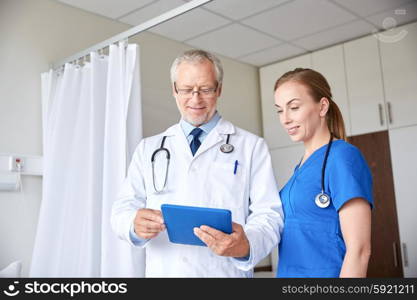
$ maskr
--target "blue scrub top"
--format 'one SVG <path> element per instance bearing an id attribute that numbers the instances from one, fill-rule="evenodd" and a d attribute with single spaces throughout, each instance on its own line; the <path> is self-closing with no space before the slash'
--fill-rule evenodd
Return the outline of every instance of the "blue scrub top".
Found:
<path id="1" fill-rule="evenodd" d="M 327 144 L 318 149 L 305 161 L 301 167 L 297 165 L 293 175 L 280 192 L 285 217 L 285 221 L 279 249 L 279 256 L 277 277 L 339 277 L 340 272 L 346 250 L 341 231 L 338 212 L 344 203 L 354 198 L 365 198 L 373 207 L 372 186 L 372 177 L 368 166 L 360 151 L 354 146 L 342 140 L 337 140 L 332 142 L 327 162 L 325 174 L 325 191 L 331 198 L 331 204 L 326 208 L 319 208 L 315 203 L 315 196 L 321 192 L 321 173 Z"/>

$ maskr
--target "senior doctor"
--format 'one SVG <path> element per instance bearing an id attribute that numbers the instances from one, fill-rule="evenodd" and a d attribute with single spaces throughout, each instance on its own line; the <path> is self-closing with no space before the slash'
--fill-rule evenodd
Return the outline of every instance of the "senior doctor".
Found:
<path id="1" fill-rule="evenodd" d="M 217 100 L 222 90 L 223 69 L 220 60 L 210 53 L 200 50 L 189 50 L 176 58 L 171 67 L 172 92 L 182 117 L 179 123 L 174 125 L 161 134 L 143 139 L 135 151 L 124 183 L 118 198 L 113 205 L 111 221 L 113 229 L 118 236 L 134 246 L 146 247 L 146 277 L 253 277 L 253 267 L 271 251 L 279 242 L 283 224 L 283 216 L 280 198 L 273 173 L 269 151 L 265 142 L 262 138 L 237 127 L 222 118 L 216 110 Z M 204 225 L 193 231 L 208 247 L 203 247 L 170 243 L 160 209 L 162 204 L 174 204 L 228 209 L 232 211 L 233 231 L 230 235 Z M 239 109 L 239 103 L 236 103 L 236 113 Z M 155 151 L 162 148 L 167 150 Z"/>

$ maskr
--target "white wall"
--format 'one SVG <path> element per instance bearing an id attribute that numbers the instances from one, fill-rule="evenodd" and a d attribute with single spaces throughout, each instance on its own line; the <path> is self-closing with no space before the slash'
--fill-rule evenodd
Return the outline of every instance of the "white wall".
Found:
<path id="1" fill-rule="evenodd" d="M 16 153 L 36 155 L 42 155 L 40 73 L 48 70 L 50 63 L 60 60 L 126 30 L 129 26 L 50 0 L 0 0 L 0 153 Z M 141 63 L 144 127 L 144 135 L 148 136 L 159 132 L 180 119 L 169 85 L 169 67 L 175 56 L 188 47 L 184 45 L 149 33 L 144 33 L 139 36 L 131 39 L 131 42 L 139 42 L 141 46 Z M 40 177 L 28 176 L 23 178 L 23 192 L 0 192 L 0 269 L 16 259 L 23 260 L 23 275 L 27 276 L 33 247 L 42 192 L 42 181 Z M 261 117 L 257 68 L 221 57 L 224 64 L 225 74 L 223 94 L 219 101 L 219 111 L 225 117 L 241 127 L 261 135 Z"/>

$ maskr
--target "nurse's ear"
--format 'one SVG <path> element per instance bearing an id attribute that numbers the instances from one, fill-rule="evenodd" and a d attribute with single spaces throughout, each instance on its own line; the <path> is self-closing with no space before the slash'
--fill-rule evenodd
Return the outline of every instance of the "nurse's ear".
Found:
<path id="1" fill-rule="evenodd" d="M 326 97 L 322 97 L 320 100 L 320 117 L 325 117 L 329 109 L 330 105 L 330 101 Z"/>

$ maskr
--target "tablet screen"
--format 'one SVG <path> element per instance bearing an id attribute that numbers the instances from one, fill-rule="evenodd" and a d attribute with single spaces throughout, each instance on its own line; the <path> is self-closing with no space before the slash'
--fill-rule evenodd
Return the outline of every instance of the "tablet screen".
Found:
<path id="1" fill-rule="evenodd" d="M 167 204 L 163 204 L 161 207 L 165 225 L 166 225 L 169 239 L 172 243 L 176 243 L 192 245 L 206 246 L 207 245 L 203 242 L 194 234 L 193 229 L 202 225 L 206 225 L 228 234 L 232 233 L 231 211 L 226 209 L 188 206 Z"/>

